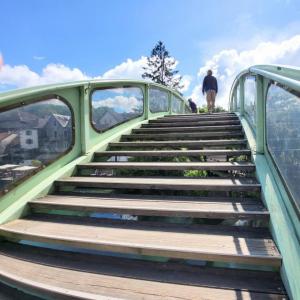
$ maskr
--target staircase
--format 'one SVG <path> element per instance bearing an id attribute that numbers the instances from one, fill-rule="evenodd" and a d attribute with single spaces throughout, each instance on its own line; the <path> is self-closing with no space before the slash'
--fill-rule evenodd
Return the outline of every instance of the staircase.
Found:
<path id="1" fill-rule="evenodd" d="M 287 299 L 279 273 L 281 257 L 268 230 L 269 214 L 261 200 L 260 185 L 255 176 L 255 166 L 251 161 L 251 155 L 238 117 L 231 113 L 218 113 L 195 115 L 174 115 L 152 120 L 122 137 L 120 142 L 111 143 L 107 151 L 94 153 L 93 162 L 79 165 L 75 176 L 60 179 L 55 182 L 55 193 L 29 203 L 30 215 L 0 226 L 0 234 L 7 240 L 0 245 L 0 279 L 6 283 L 37 296 L 53 299 L 148 299 Z"/>

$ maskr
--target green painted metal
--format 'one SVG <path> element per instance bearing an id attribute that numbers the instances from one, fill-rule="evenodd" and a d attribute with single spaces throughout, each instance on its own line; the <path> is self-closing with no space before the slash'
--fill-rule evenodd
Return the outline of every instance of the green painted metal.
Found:
<path id="1" fill-rule="evenodd" d="M 249 146 L 252 151 L 252 158 L 256 165 L 256 173 L 259 180 L 261 182 L 263 199 L 270 212 L 270 227 L 272 234 L 283 257 L 283 264 L 281 270 L 282 277 L 287 290 L 291 299 L 300 299 L 300 287 L 299 283 L 300 273 L 300 226 L 299 213 L 293 204 L 270 155 L 266 143 L 266 110 L 265 112 L 267 90 L 270 80 L 273 80 L 299 92 L 300 90 L 300 68 L 294 68 L 282 66 L 263 65 L 261 66 L 254 66 L 241 72 L 234 81 L 231 89 L 229 106 L 231 111 L 235 111 L 241 120 L 246 135 L 248 140 Z M 239 83 L 243 82 L 248 74 L 256 76 L 257 97 L 256 108 L 257 117 L 256 120 L 256 132 L 255 135 L 244 113 L 244 95 L 243 84 L 239 84 L 240 90 L 240 97 L 241 106 L 239 111 L 234 110 L 235 95 L 235 91 Z"/>
<path id="2" fill-rule="evenodd" d="M 133 128 L 137 128 L 147 121 L 170 113 L 170 111 L 156 113 L 152 113 L 149 109 L 149 102 L 148 91 L 150 86 L 155 86 L 167 91 L 169 94 L 170 108 L 173 94 L 182 100 L 183 114 L 185 108 L 188 106 L 186 100 L 178 93 L 164 86 L 144 81 L 126 80 L 114 80 L 110 81 L 102 80 L 94 80 L 92 81 L 86 81 L 42 86 L 8 92 L 0 94 L 0 109 L 21 103 L 26 104 L 50 94 L 54 94 L 65 98 L 72 108 L 74 112 L 75 136 L 75 142 L 71 151 L 48 166 L 33 176 L 21 183 L 12 190 L 0 198 L 0 223 L 17 218 L 27 213 L 26 208 L 27 202 L 35 198 L 45 195 L 51 191 L 53 182 L 57 179 L 63 176 L 68 176 L 74 173 L 77 164 L 89 162 L 92 158 L 93 153 L 97 150 L 101 151 L 105 150 L 109 142 L 117 142 L 123 134 L 129 134 Z M 130 120 L 100 134 L 92 128 L 90 120 L 90 96 L 92 91 L 97 88 L 110 87 L 114 86 L 121 87 L 121 86 L 132 85 L 142 88 L 144 95 L 144 111 L 143 115 L 137 118 Z"/>

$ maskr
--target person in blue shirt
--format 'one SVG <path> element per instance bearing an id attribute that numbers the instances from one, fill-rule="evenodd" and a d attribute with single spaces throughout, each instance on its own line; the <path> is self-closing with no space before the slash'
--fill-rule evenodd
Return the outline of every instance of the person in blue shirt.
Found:
<path id="1" fill-rule="evenodd" d="M 207 105 L 209 113 L 211 113 L 214 111 L 215 107 L 215 101 L 216 95 L 218 92 L 218 88 L 217 79 L 213 76 L 212 75 L 212 70 L 208 70 L 206 75 L 203 81 L 202 88 L 202 90 L 203 96 L 205 92 L 206 94 Z"/>

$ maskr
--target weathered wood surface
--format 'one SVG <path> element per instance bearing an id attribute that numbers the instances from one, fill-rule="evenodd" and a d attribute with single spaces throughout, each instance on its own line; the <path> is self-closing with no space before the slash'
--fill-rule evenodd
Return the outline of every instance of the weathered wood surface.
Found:
<path id="1" fill-rule="evenodd" d="M 0 234 L 7 238 L 19 239 L 90 249 L 142 255 L 150 255 L 188 259 L 253 264 L 277 267 L 281 265 L 281 257 L 272 239 L 268 237 L 259 237 L 259 231 L 235 230 L 230 230 L 225 227 L 210 227 L 206 226 L 195 228 L 184 228 L 180 226 L 173 226 L 158 228 L 141 224 L 134 222 L 121 225 L 112 223 L 107 224 L 83 218 L 59 217 L 39 215 L 34 217 L 16 220 L 0 226 Z"/>
<path id="2" fill-rule="evenodd" d="M 30 202 L 30 207 L 36 210 L 50 210 L 54 209 L 98 213 L 111 213 L 136 215 L 157 216 L 187 217 L 196 218 L 247 219 L 256 219 L 268 220 L 269 214 L 260 201 L 245 202 L 241 201 L 240 202 L 227 200 L 229 202 L 221 201 L 197 201 L 171 200 L 159 199 L 140 197 L 139 199 L 127 197 L 127 198 L 98 197 L 66 196 L 52 195 Z"/>
<path id="3" fill-rule="evenodd" d="M 172 121 L 177 122 L 186 122 L 199 121 L 197 122 L 206 121 L 224 121 L 239 120 L 237 116 L 221 116 L 217 117 L 209 116 L 200 117 L 202 116 L 196 117 L 194 117 L 189 119 L 177 116 L 171 116 L 173 117 L 165 118 L 160 118 L 153 120 L 149 120 L 149 123 L 172 122 Z"/>
<path id="4" fill-rule="evenodd" d="M 120 169 L 143 170 L 199 170 L 222 171 L 228 171 L 237 170 L 251 172 L 255 170 L 255 165 L 250 162 L 90 162 L 92 163 L 80 164 L 76 166 L 80 169 Z"/>
<path id="5" fill-rule="evenodd" d="M 224 300 L 255 299 L 259 300 L 266 299 L 274 300 L 285 299 L 285 291 L 278 274 L 270 272 L 261 272 L 245 270 L 235 270 L 194 266 L 185 266 L 181 264 L 172 263 L 168 264 L 126 259 L 125 258 L 82 254 L 78 253 L 37 248 L 23 245 L 15 245 L 3 242 L 0 247 L 0 278 L 15 284 L 30 292 L 37 293 L 55 299 L 100 299 L 163 300 L 167 299 L 182 300 L 211 300 L 220 299 Z"/>
<path id="6" fill-rule="evenodd" d="M 141 139 L 146 140 L 172 140 L 177 139 L 186 140 L 193 139 L 197 140 L 203 138 L 220 138 L 222 139 L 227 138 L 225 139 L 232 138 L 242 138 L 245 134 L 241 131 L 234 131 L 230 132 L 194 132 L 190 133 L 186 132 L 185 133 L 181 132 L 161 133 L 134 134 L 124 135 L 122 136 L 122 140 L 137 140 Z"/>
<path id="7" fill-rule="evenodd" d="M 143 123 L 142 128 L 157 127 L 183 127 L 181 126 L 189 127 L 200 126 L 198 127 L 205 126 L 221 126 L 236 125 L 240 125 L 240 121 L 239 120 L 219 121 L 188 121 L 176 122 L 172 121 L 164 122 L 159 122 L 158 120 L 155 122 L 144 124 Z"/>
<path id="8" fill-rule="evenodd" d="M 199 132 L 206 131 L 204 132 L 215 131 L 230 132 L 234 131 L 238 131 L 242 130 L 242 126 L 240 125 L 229 125 L 225 126 L 201 126 L 181 127 L 166 127 L 160 128 L 162 127 L 145 128 L 133 129 L 132 132 L 135 133 L 153 133 L 162 132 Z"/>
<path id="9" fill-rule="evenodd" d="M 249 156 L 251 155 L 251 151 L 247 149 L 232 149 L 234 150 L 226 149 L 207 149 L 203 150 L 169 150 L 145 151 L 147 150 L 141 151 L 126 151 L 122 150 L 118 151 L 109 151 L 95 152 L 94 155 L 95 158 L 100 157 L 121 156 L 144 157 L 178 157 L 183 156 L 187 157 L 208 156 L 237 156 L 244 155 Z"/>
<path id="10" fill-rule="evenodd" d="M 244 146 L 247 144 L 247 140 L 243 139 L 237 139 L 239 140 L 232 139 L 228 140 L 223 140 L 219 139 L 221 140 L 203 140 L 199 141 L 191 140 L 185 140 L 179 141 L 181 140 L 165 141 L 153 141 L 131 142 L 115 142 L 109 143 L 109 147 L 164 147 L 177 147 L 188 148 L 211 147 L 221 147 Z"/>
<path id="11" fill-rule="evenodd" d="M 90 187 L 113 188 L 143 189 L 187 190 L 208 191 L 251 191 L 253 192 L 260 191 L 260 184 L 251 178 L 225 178 L 221 179 L 217 178 L 198 178 L 176 177 L 82 177 L 76 176 L 78 177 L 69 177 L 57 180 L 55 183 L 59 186 L 65 186 L 69 185 L 73 186 Z"/>

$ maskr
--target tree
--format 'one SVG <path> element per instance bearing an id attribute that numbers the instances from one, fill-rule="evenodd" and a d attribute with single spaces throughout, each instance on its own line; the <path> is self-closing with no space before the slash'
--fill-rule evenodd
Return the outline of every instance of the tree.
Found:
<path id="1" fill-rule="evenodd" d="M 151 52 L 151 56 L 147 58 L 147 66 L 142 68 L 146 71 L 142 76 L 145 80 L 145 78 L 152 80 L 153 82 L 161 84 L 177 90 L 178 90 L 184 87 L 180 84 L 182 77 L 178 75 L 179 70 L 175 70 L 177 62 L 174 57 L 171 57 L 164 44 L 162 41 L 158 41 L 158 42 L 155 46 Z"/>

